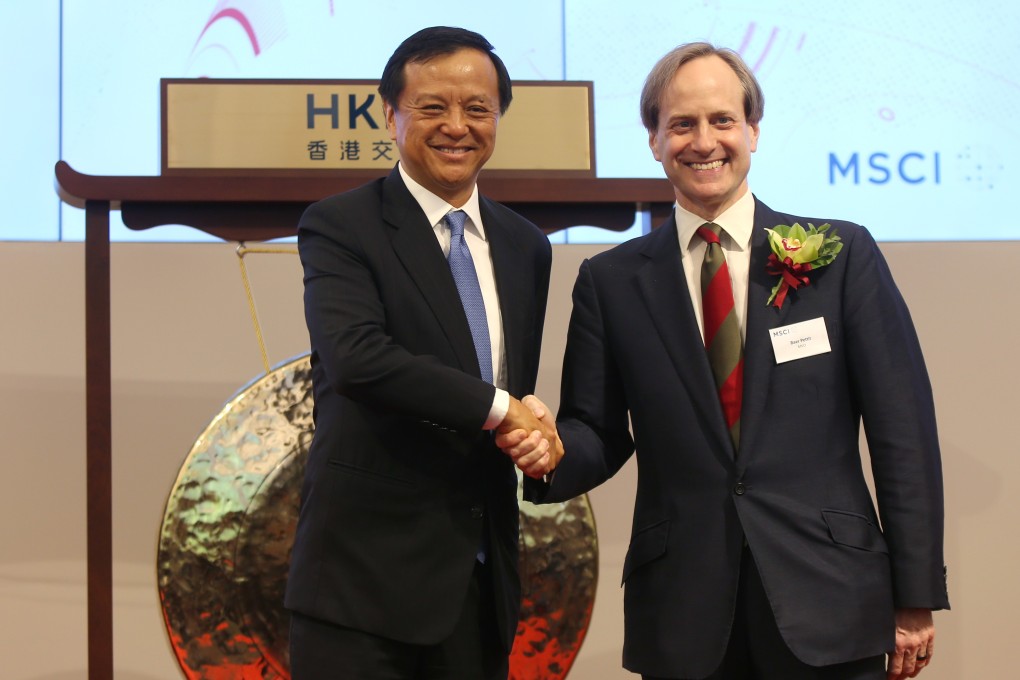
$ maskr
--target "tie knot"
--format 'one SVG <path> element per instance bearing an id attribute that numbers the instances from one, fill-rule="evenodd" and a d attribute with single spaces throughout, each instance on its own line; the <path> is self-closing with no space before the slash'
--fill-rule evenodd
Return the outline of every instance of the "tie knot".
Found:
<path id="1" fill-rule="evenodd" d="M 697 229 L 697 234 L 707 242 L 711 244 L 716 243 L 720 243 L 721 226 L 712 222 L 706 222 Z"/>
<path id="2" fill-rule="evenodd" d="M 455 210 L 448 213 L 445 218 L 451 230 L 452 236 L 462 236 L 467 215 L 463 210 Z"/>

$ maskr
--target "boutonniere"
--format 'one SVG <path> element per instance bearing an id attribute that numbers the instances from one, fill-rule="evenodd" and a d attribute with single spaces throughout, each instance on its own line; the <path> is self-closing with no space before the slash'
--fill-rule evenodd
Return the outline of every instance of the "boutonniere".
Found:
<path id="1" fill-rule="evenodd" d="M 834 229 L 829 235 L 830 224 L 826 223 L 817 228 L 809 223 L 806 230 L 796 222 L 792 225 L 778 225 L 772 229 L 767 229 L 771 250 L 766 267 L 768 274 L 780 276 L 766 304 L 781 308 L 790 289 L 795 290 L 804 285 L 809 285 L 808 272 L 830 264 L 843 247 L 841 240 Z"/>

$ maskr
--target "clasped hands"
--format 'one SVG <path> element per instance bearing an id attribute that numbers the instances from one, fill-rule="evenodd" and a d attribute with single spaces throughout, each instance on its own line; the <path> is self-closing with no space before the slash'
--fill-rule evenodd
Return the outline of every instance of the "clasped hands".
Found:
<path id="1" fill-rule="evenodd" d="M 554 418 L 542 401 L 532 394 L 521 400 L 511 397 L 507 415 L 496 430 L 495 444 L 513 460 L 516 466 L 526 475 L 539 480 L 554 470 L 564 455 L 563 445 L 558 435 Z"/>

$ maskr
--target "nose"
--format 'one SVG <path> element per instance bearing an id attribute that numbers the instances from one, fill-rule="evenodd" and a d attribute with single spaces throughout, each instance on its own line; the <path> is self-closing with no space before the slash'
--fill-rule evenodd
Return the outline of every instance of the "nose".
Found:
<path id="1" fill-rule="evenodd" d="M 715 149 L 716 143 L 715 132 L 711 125 L 704 123 L 700 123 L 696 128 L 693 134 L 693 139 L 691 145 L 692 149 L 698 153 L 705 154 L 709 154 Z"/>
<path id="2" fill-rule="evenodd" d="M 443 133 L 453 137 L 462 137 L 468 133 L 467 117 L 464 111 L 458 107 L 451 107 L 444 119 L 442 129 Z"/>

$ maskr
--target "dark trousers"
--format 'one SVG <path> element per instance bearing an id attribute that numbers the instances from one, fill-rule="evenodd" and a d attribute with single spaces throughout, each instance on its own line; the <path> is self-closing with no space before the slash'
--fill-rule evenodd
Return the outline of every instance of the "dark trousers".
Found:
<path id="1" fill-rule="evenodd" d="M 884 655 L 822 667 L 810 666 L 796 658 L 782 638 L 763 587 L 760 576 L 750 551 L 745 546 L 742 557 L 740 581 L 734 623 L 727 649 L 720 667 L 708 678 L 691 680 L 886 680 Z M 643 680 L 665 680 L 643 675 Z"/>
<path id="2" fill-rule="evenodd" d="M 477 562 L 460 618 L 449 638 L 434 645 L 418 645 L 401 642 L 292 613 L 290 631 L 290 663 L 292 680 L 507 680 L 509 669 L 508 654 L 498 638 L 489 568 Z"/>

